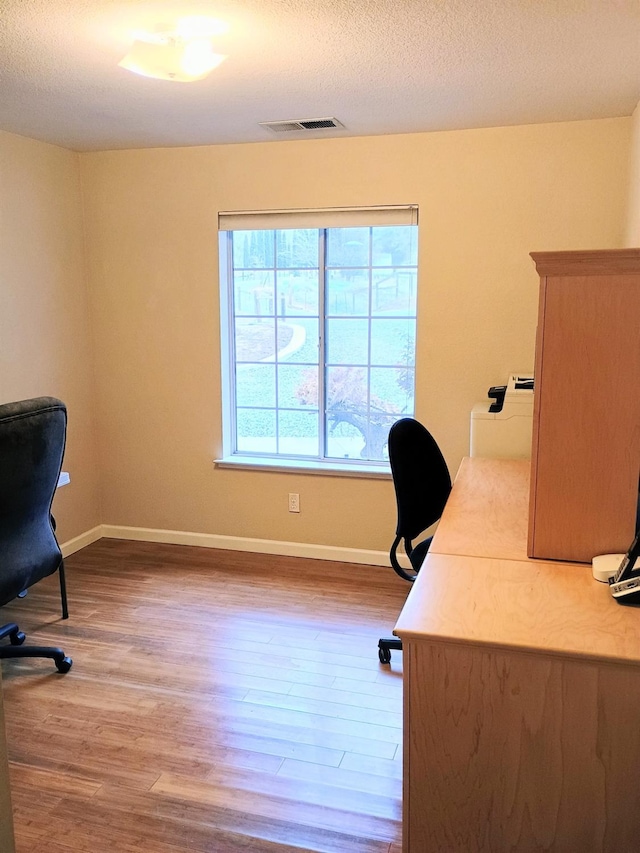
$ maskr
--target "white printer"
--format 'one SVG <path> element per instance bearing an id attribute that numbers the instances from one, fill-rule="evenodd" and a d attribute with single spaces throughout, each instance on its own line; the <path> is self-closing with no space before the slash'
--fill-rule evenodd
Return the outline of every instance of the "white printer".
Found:
<path id="1" fill-rule="evenodd" d="M 496 386 L 489 389 L 489 401 L 475 404 L 471 412 L 470 435 L 470 455 L 495 458 L 530 458 L 531 454 L 533 411 L 533 391 L 534 381 L 532 372 L 511 373 L 505 386 Z"/>

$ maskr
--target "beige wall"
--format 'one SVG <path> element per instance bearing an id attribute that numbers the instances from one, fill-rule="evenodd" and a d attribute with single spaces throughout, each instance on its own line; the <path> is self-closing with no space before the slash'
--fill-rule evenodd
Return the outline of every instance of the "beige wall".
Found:
<path id="1" fill-rule="evenodd" d="M 420 204 L 420 253 L 417 414 L 432 429 L 454 471 L 468 448 L 469 410 L 491 384 L 503 382 L 510 370 L 532 366 L 537 304 L 537 279 L 529 251 L 618 247 L 623 244 L 631 118 L 415 135 L 83 154 L 81 158 L 96 361 L 104 523 L 385 550 L 395 525 L 392 483 L 319 476 L 214 469 L 212 461 L 221 449 L 219 338 L 216 217 L 219 210 L 411 203 Z M 300 492 L 301 515 L 287 513 L 287 492 Z"/>
<path id="2" fill-rule="evenodd" d="M 0 403 L 44 395 L 57 396 L 67 403 L 69 420 L 67 449 L 63 466 L 71 473 L 72 485 L 58 489 L 54 505 L 60 541 L 65 541 L 90 529 L 100 522 L 93 411 L 94 379 L 85 274 L 83 230 L 78 155 L 54 146 L 6 133 L 0 131 Z"/>
<path id="3" fill-rule="evenodd" d="M 632 131 L 629 176 L 629 197 L 625 246 L 630 247 L 640 247 L 640 101 L 632 115 Z"/>

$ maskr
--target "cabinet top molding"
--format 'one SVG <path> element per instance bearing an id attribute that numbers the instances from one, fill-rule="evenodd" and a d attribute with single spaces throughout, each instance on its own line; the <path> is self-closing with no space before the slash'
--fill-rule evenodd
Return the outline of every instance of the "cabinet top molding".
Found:
<path id="1" fill-rule="evenodd" d="M 640 274 L 640 248 L 625 248 L 627 249 L 571 251 L 536 252 L 529 253 L 536 265 L 537 272 L 541 277 L 558 276 Z"/>

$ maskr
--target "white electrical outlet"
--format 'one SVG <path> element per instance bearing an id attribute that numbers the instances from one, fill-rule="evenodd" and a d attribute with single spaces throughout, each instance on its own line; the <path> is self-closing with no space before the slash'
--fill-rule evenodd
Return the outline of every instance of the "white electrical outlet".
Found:
<path id="1" fill-rule="evenodd" d="M 289 512 L 296 513 L 300 513 L 300 499 L 298 493 L 289 493 L 288 502 Z"/>

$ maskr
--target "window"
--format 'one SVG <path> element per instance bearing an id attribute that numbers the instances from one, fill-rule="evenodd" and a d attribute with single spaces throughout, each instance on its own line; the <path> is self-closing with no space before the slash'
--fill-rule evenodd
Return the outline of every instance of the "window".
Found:
<path id="1" fill-rule="evenodd" d="M 220 214 L 225 457 L 248 457 L 386 467 L 388 427 L 397 419 L 414 414 L 417 266 L 417 211 L 416 207 Z"/>

